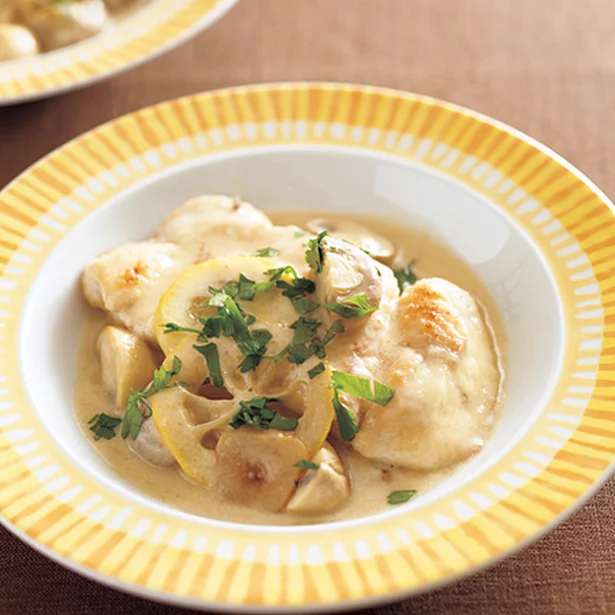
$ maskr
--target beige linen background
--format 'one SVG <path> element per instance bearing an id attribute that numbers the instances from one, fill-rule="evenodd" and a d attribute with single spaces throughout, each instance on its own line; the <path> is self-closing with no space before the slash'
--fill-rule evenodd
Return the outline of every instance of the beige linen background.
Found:
<path id="1" fill-rule="evenodd" d="M 98 124 L 144 106 L 184 94 L 239 84 L 288 80 L 332 80 L 389 86 L 431 95 L 474 108 L 512 125 L 544 142 L 578 166 L 611 196 L 615 196 L 615 173 L 609 172 L 615 158 L 615 2 L 611 0 L 243 0 L 227 17 L 193 41 L 154 62 L 94 87 L 53 99 L 0 110 L 0 188 L 48 151 Z M 377 614 L 522 614 L 615 613 L 615 481 L 611 481 L 576 515 L 534 546 L 488 571 L 445 589 L 373 611 Z M 87 581 L 49 561 L 0 528 L 0 614 L 5 615 L 59 614 L 64 615 L 182 614 L 186 611 L 130 597 Z"/>

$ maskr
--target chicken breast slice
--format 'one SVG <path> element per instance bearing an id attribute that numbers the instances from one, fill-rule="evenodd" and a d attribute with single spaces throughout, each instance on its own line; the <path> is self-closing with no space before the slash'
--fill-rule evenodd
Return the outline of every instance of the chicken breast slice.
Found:
<path id="1" fill-rule="evenodd" d="M 215 257 L 246 252 L 247 246 L 254 244 L 258 248 L 263 246 L 259 245 L 259 236 L 265 242 L 273 226 L 270 220 L 250 203 L 222 195 L 205 195 L 190 200 L 174 212 L 159 226 L 154 235 L 157 238 L 177 244 L 193 256 L 195 264 Z"/>
<path id="2" fill-rule="evenodd" d="M 140 337 L 155 343 L 154 316 L 160 297 L 177 277 L 192 264 L 191 257 L 177 245 L 153 241 L 147 241 L 128 244 L 102 255 L 90 263 L 85 269 L 82 275 L 83 293 L 89 304 L 110 314 L 115 323 L 119 323 Z"/>
<path id="3" fill-rule="evenodd" d="M 397 391 L 393 399 L 385 408 L 365 401 L 359 433 L 352 444 L 357 451 L 368 458 L 420 471 L 431 471 L 444 468 L 467 458 L 482 447 L 484 435 L 493 418 L 493 409 L 498 399 L 500 387 L 500 373 L 490 331 L 483 320 L 478 307 L 471 295 L 449 282 L 438 279 L 426 279 L 405 290 L 395 308 L 390 336 L 400 340 L 403 345 L 387 369 L 387 377 L 381 379 Z"/>

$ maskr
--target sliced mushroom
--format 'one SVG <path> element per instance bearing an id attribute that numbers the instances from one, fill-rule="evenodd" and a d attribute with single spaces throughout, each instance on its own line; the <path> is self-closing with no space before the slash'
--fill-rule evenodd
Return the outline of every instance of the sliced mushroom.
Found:
<path id="1" fill-rule="evenodd" d="M 325 254 L 324 264 L 317 288 L 320 304 L 339 302 L 365 293 L 369 306 L 379 306 L 383 295 L 383 288 L 381 276 L 377 267 L 377 263 L 367 254 L 355 246 L 343 240 L 327 237 L 324 242 Z"/>
<path id="2" fill-rule="evenodd" d="M 308 469 L 300 481 L 297 489 L 287 506 L 288 511 L 300 514 L 321 514 L 330 512 L 340 507 L 348 498 L 350 494 L 350 485 L 341 460 L 331 445 L 326 443 L 311 460 L 320 466 L 317 470 Z"/>
<path id="3" fill-rule="evenodd" d="M 5 23 L 0 23 L 0 62 L 35 55 L 40 51 L 39 45 L 36 39 L 30 30 L 23 26 Z"/>
<path id="4" fill-rule="evenodd" d="M 88 38 L 100 32 L 107 21 L 107 14 L 104 2 L 100 0 L 87 0 L 58 2 L 47 0 L 22 0 L 16 7 L 16 20 L 26 25 L 34 32 L 45 50 L 51 50 L 67 46 Z"/>
<path id="5" fill-rule="evenodd" d="M 153 419 L 148 417 L 143 423 L 137 439 L 128 439 L 130 449 L 140 457 L 149 463 L 158 466 L 165 467 L 173 465 L 177 462 L 165 443 Z"/>
<path id="6" fill-rule="evenodd" d="M 102 379 L 107 389 L 112 396 L 117 409 L 121 409 L 125 407 L 131 389 L 141 389 L 151 381 L 153 372 L 157 367 L 150 348 L 143 340 L 123 329 L 115 326 L 106 326 L 98 337 L 97 346 L 100 358 L 102 371 Z"/>
<path id="7" fill-rule="evenodd" d="M 322 218 L 318 218 L 309 221 L 305 226 L 309 230 L 317 234 L 324 230 L 328 230 L 332 236 L 340 238 L 349 242 L 366 251 L 373 257 L 379 259 L 388 259 L 393 255 L 395 250 L 392 242 L 381 234 L 366 227 L 356 222 L 347 220 L 338 220 Z"/>
<path id="8" fill-rule="evenodd" d="M 247 242 L 259 242 L 256 247 L 265 247 L 272 231 L 272 224 L 265 214 L 247 202 L 222 195 L 203 195 L 189 201 L 173 212 L 157 229 L 154 236 L 161 239 L 175 243 L 191 254 L 195 264 L 215 257 L 245 253 Z"/>

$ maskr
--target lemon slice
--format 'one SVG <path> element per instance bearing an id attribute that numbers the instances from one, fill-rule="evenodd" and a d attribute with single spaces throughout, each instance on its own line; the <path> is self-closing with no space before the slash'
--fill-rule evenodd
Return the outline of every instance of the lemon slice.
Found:
<path id="1" fill-rule="evenodd" d="M 205 357 L 193 348 L 199 345 L 196 334 L 188 334 L 171 353 L 165 359 L 162 365 L 167 371 L 172 369 L 174 356 L 179 358 L 182 365 L 179 373 L 171 382 L 184 382 L 192 393 L 198 393 L 206 379 L 210 376 Z M 224 382 L 224 387 L 233 397 L 244 391 L 248 390 L 251 384 L 251 377 L 247 374 L 243 374 L 236 368 L 243 358 L 234 341 L 228 338 L 215 339 L 220 359 L 221 370 Z"/>
<path id="2" fill-rule="evenodd" d="M 229 420 L 240 408 L 239 401 L 248 401 L 257 396 L 276 397 L 285 408 L 299 417 L 297 429 L 289 434 L 302 445 L 304 458 L 311 458 L 321 447 L 329 433 L 334 416 L 329 368 L 312 380 L 308 378 L 307 371 L 315 360 L 311 359 L 304 366 L 287 371 L 282 365 L 277 366 L 271 361 L 262 366 L 267 370 L 281 369 L 287 375 L 275 380 L 275 389 L 270 378 L 260 379 L 259 368 L 249 374 L 240 374 L 238 369 L 234 368 L 236 357 L 230 352 L 224 352 L 225 345 L 220 344 L 221 366 L 224 377 L 224 390 L 219 390 L 221 399 L 210 399 L 197 394 L 203 391 L 203 383 L 208 374 L 205 359 L 191 347 L 194 340 L 189 338 L 182 342 L 173 355 L 169 355 L 163 364 L 166 369 L 170 369 L 175 355 L 182 360 L 182 368 L 174 380 L 186 382 L 187 388 L 175 388 L 163 391 L 152 398 L 152 408 L 154 420 L 167 446 L 182 469 L 193 480 L 210 486 L 215 477 L 219 475 L 213 450 L 220 436 L 232 429 L 229 425 Z M 238 431 L 246 431 L 254 435 L 260 433 L 249 427 L 240 427 Z M 231 360 L 230 367 L 224 363 Z M 298 450 L 294 445 L 288 449 Z"/>
<path id="3" fill-rule="evenodd" d="M 304 459 L 308 453 L 303 443 L 294 435 L 277 431 L 262 431 L 249 427 L 233 432 L 227 432 L 222 435 L 215 452 L 219 471 L 217 485 L 219 492 L 227 498 L 240 504 L 267 511 L 274 512 L 282 510 L 291 497 L 296 488 L 296 483 L 302 471 L 294 465 Z"/>
<path id="4" fill-rule="evenodd" d="M 275 267 L 275 262 L 265 258 L 246 256 L 232 256 L 212 259 L 194 266 L 183 273 L 166 291 L 159 302 L 155 317 L 155 326 L 157 340 L 165 354 L 169 354 L 185 336 L 185 332 L 164 333 L 163 324 L 174 323 L 183 327 L 201 329 L 199 318 L 217 315 L 217 309 L 206 304 L 211 296 L 210 288 L 221 289 L 227 282 L 238 281 L 240 274 L 255 282 L 267 282 L 271 276 L 265 275 L 265 271 Z M 242 300 L 236 297 L 237 302 L 245 312 L 253 315 L 259 320 L 269 323 L 277 323 L 289 325 L 298 317 L 291 303 L 278 289 L 273 288 L 267 291 L 256 294 L 252 301 Z"/>
<path id="5" fill-rule="evenodd" d="M 173 388 L 160 392 L 152 398 L 152 412 L 155 423 L 167 447 L 186 475 L 197 482 L 206 485 L 212 485 L 217 478 L 216 457 L 213 449 L 221 431 L 230 429 L 228 422 L 236 407 L 234 400 L 213 400 L 193 394 L 183 388 Z"/>

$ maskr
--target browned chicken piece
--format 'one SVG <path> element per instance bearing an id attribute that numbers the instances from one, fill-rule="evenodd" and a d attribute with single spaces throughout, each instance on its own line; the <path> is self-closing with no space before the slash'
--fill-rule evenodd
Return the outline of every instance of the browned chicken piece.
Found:
<path id="1" fill-rule="evenodd" d="M 262 235 L 264 245 L 269 245 L 272 223 L 265 215 L 249 203 L 226 196 L 216 195 L 205 195 L 190 200 L 171 214 L 158 228 L 154 236 L 163 240 L 177 244 L 191 254 L 195 263 L 219 256 L 237 253 L 246 253 L 246 242 L 258 241 L 258 235 Z"/>
<path id="2" fill-rule="evenodd" d="M 405 343 L 415 349 L 420 351 L 432 346 L 445 349 L 456 355 L 461 352 L 466 342 L 467 330 L 463 319 L 467 317 L 475 318 L 475 303 L 471 295 L 446 280 L 436 278 L 420 280 L 403 291 L 397 306 L 396 315 L 400 332 Z"/>
<path id="3" fill-rule="evenodd" d="M 388 335 L 402 341 L 404 347 L 400 347 L 382 379 L 396 390 L 394 399 L 384 408 L 366 401 L 358 434 L 352 446 L 365 457 L 420 471 L 438 470 L 466 459 L 482 447 L 484 435 L 492 420 L 492 410 L 498 398 L 500 378 L 497 360 L 490 333 L 473 298 L 466 292 L 451 283 L 438 279 L 425 279 L 404 291 L 395 308 L 393 327 Z"/>
<path id="4" fill-rule="evenodd" d="M 92 306 L 102 309 L 110 314 L 114 321 L 123 325 L 138 336 L 155 343 L 154 315 L 161 296 L 170 285 L 191 263 L 189 258 L 177 245 L 153 241 L 136 243 L 127 244 L 103 255 L 91 262 L 85 269 L 82 276 L 82 285 L 85 298 Z"/>

